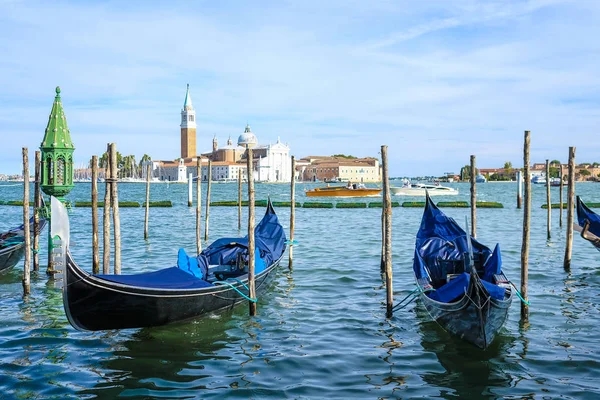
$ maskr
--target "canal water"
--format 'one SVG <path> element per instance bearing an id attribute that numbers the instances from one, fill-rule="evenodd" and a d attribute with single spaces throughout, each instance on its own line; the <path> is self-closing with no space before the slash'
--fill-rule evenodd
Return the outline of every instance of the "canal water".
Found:
<path id="1" fill-rule="evenodd" d="M 297 209 L 293 272 L 284 261 L 270 289 L 258 301 L 258 316 L 249 319 L 245 304 L 232 311 L 166 327 L 99 332 L 78 332 L 71 327 L 64 314 L 60 289 L 42 274 L 32 277 L 32 296 L 22 299 L 22 263 L 0 278 L 0 399 L 134 398 L 205 399 L 292 398 L 296 399 L 443 398 L 598 398 L 600 391 L 600 317 L 600 254 L 575 233 L 573 249 L 573 266 L 568 272 L 563 269 L 565 227 L 559 229 L 558 210 L 552 210 L 552 239 L 546 240 L 545 186 L 534 184 L 529 283 L 531 321 L 526 325 L 519 324 L 519 301 L 513 303 L 505 326 L 491 347 L 484 352 L 449 335 L 433 322 L 417 302 L 385 320 L 385 291 L 380 273 L 381 209 Z M 173 208 L 151 208 L 149 241 L 143 239 L 144 208 L 121 208 L 123 273 L 135 273 L 175 265 L 178 248 L 195 251 L 195 209 L 187 207 L 187 184 L 152 184 L 151 200 L 172 200 Z M 506 275 L 519 287 L 522 226 L 522 210 L 516 209 L 516 183 L 488 183 L 478 185 L 478 200 L 503 202 L 504 209 L 478 209 L 477 239 L 491 246 L 500 242 Z M 393 208 L 393 281 L 397 301 L 413 290 L 412 256 L 422 208 Z M 71 215 L 72 252 L 76 260 L 91 272 L 91 208 L 73 208 Z M 237 235 L 237 207 L 211 207 L 209 240 Z M 289 200 L 289 185 L 256 184 L 257 199 Z M 0 230 L 22 223 L 21 207 L 0 206 Z M 145 184 L 120 184 L 119 200 L 144 202 Z M 600 183 L 577 183 L 576 190 L 587 202 L 600 202 Z M 212 200 L 236 200 L 237 184 L 214 184 Z M 22 186 L 0 184 L 0 200 L 18 200 L 22 195 Z M 90 183 L 79 183 L 68 197 L 72 200 L 90 200 Z M 468 184 L 449 184 L 459 189 L 460 195 L 438 200 L 469 200 Z M 470 209 L 447 208 L 443 210 L 462 224 Z M 287 232 L 289 225 L 289 209 L 278 208 L 277 212 Z M 298 202 L 307 201 L 302 191 L 315 185 L 297 184 Z M 552 188 L 553 202 L 558 202 L 558 188 Z M 45 240 L 40 259 L 46 260 Z M 265 209 L 257 208 L 257 220 Z M 395 197 L 399 201 L 419 199 Z"/>

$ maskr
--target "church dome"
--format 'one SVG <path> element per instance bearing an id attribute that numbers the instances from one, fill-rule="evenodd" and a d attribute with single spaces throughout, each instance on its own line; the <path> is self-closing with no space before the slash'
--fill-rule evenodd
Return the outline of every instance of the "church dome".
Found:
<path id="1" fill-rule="evenodd" d="M 247 147 L 251 148 L 255 147 L 258 143 L 256 136 L 251 132 L 249 125 L 247 125 L 245 129 L 243 134 L 239 136 L 238 141 L 238 145 L 245 148 Z"/>

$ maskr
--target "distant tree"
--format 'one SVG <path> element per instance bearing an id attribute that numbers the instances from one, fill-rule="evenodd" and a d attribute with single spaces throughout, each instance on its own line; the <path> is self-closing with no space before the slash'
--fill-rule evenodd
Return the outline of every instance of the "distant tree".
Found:
<path id="1" fill-rule="evenodd" d="M 357 157 L 351 155 L 339 154 L 335 154 L 330 157 L 333 157 L 343 158 L 350 159 L 356 159 Z"/>
<path id="2" fill-rule="evenodd" d="M 595 162 L 591 165 L 595 168 L 597 167 L 600 166 L 600 163 L 596 162 Z"/>
<path id="3" fill-rule="evenodd" d="M 558 178 L 559 176 L 559 168 L 555 167 L 550 167 L 549 170 L 550 178 Z"/>
<path id="4" fill-rule="evenodd" d="M 553 160 L 549 163 L 552 165 L 559 165 L 561 164 L 559 160 Z"/>
<path id="5" fill-rule="evenodd" d="M 510 161 L 506 161 L 508 162 L 505 162 L 504 167 L 505 173 L 509 178 L 513 171 L 512 163 Z"/>
<path id="6" fill-rule="evenodd" d="M 586 177 L 591 175 L 591 172 L 589 170 L 585 169 L 581 169 L 579 172 L 579 173 L 581 176 L 585 176 Z"/>

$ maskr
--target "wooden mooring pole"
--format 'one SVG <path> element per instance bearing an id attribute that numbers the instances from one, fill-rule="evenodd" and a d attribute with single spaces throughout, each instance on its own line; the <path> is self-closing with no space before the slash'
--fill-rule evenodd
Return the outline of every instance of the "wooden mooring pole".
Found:
<path id="1" fill-rule="evenodd" d="M 295 173 L 296 163 L 295 156 L 291 156 L 291 183 L 290 188 L 291 192 L 290 201 L 290 217 L 289 252 L 289 262 L 288 266 L 290 270 L 293 268 L 293 247 L 295 223 Z"/>
<path id="2" fill-rule="evenodd" d="M 121 274 L 121 244 L 120 221 L 118 196 L 117 179 L 118 174 L 117 157 L 116 144 L 111 142 L 110 147 L 111 179 L 111 202 L 113 215 L 114 235 L 114 274 Z"/>
<path id="3" fill-rule="evenodd" d="M 111 195 L 111 170 L 110 155 L 105 162 L 105 171 L 104 175 L 105 189 L 103 213 L 103 274 L 110 274 L 110 217 Z M 110 145 L 107 145 L 107 154 L 110 154 Z"/>
<path id="4" fill-rule="evenodd" d="M 207 188 L 205 216 L 205 226 L 204 241 L 208 241 L 209 224 L 210 204 L 211 189 L 212 175 L 212 162 L 209 158 L 208 164 L 207 183 Z"/>
<path id="5" fill-rule="evenodd" d="M 254 223 L 254 212 L 255 198 L 253 176 L 252 172 L 253 154 L 252 148 L 248 147 L 247 152 L 248 192 L 248 267 L 249 295 L 250 299 L 256 299 L 256 295 L 254 275 L 255 267 L 255 246 Z M 256 305 L 255 301 L 249 300 L 249 315 L 252 316 L 256 315 Z"/>
<path id="6" fill-rule="evenodd" d="M 560 167 L 560 173 L 559 171 L 560 176 L 559 197 L 559 227 L 562 228 L 563 224 L 563 190 L 564 186 L 562 185 L 564 184 L 563 177 L 564 179 L 563 170 L 563 166 L 561 162 Z"/>
<path id="7" fill-rule="evenodd" d="M 150 163 L 148 163 L 146 167 L 146 195 L 145 208 L 144 231 L 144 238 L 146 241 L 149 237 L 149 212 L 150 192 L 151 172 L 152 172 Z"/>
<path id="8" fill-rule="evenodd" d="M 476 239 L 476 173 L 476 156 L 471 154 L 470 159 L 471 175 L 470 180 L 471 186 L 470 190 L 471 198 L 470 196 L 471 206 L 471 236 Z"/>
<path id="9" fill-rule="evenodd" d="M 575 180 L 575 155 L 576 147 L 569 147 L 568 170 L 568 180 L 567 203 L 567 222 L 566 245 L 564 261 L 564 270 L 570 270 L 571 264 L 573 233 L 574 210 Z"/>
<path id="10" fill-rule="evenodd" d="M 192 207 L 193 205 L 193 175 L 194 174 L 190 173 L 188 175 L 188 207 Z"/>
<path id="11" fill-rule="evenodd" d="M 92 165 L 91 199 L 92 215 L 92 270 L 93 274 L 100 274 L 99 246 L 98 235 L 98 163 L 98 158 L 95 154 L 91 159 Z"/>
<path id="12" fill-rule="evenodd" d="M 39 238 L 40 234 L 39 229 L 39 216 L 41 205 L 40 179 L 41 175 L 41 152 L 36 150 L 35 155 L 35 172 L 34 195 L 34 211 L 33 246 L 33 271 L 39 271 Z"/>
<path id="13" fill-rule="evenodd" d="M 202 174 L 201 167 L 201 158 L 202 157 L 198 156 L 197 161 L 197 168 L 196 191 L 196 197 L 197 201 L 196 208 L 196 240 L 197 254 L 200 254 L 202 250 L 201 237 L 201 183 L 202 179 L 201 178 Z"/>
<path id="14" fill-rule="evenodd" d="M 29 175 L 29 171 L 28 148 L 24 147 L 22 149 L 23 165 L 23 214 L 24 236 L 24 243 L 25 251 L 24 255 L 23 284 L 24 295 L 30 295 L 30 257 L 31 253 L 30 250 L 31 246 L 29 214 L 29 203 L 30 193 L 29 182 L 30 184 Z"/>
<path id="15" fill-rule="evenodd" d="M 384 246 L 385 250 L 385 270 L 386 292 L 386 317 L 391 318 L 393 314 L 393 280 L 391 243 L 392 233 L 392 217 L 391 198 L 389 186 L 388 161 L 387 152 L 387 145 L 381 145 L 382 167 L 383 195 L 383 212 L 385 216 L 384 220 L 385 224 L 385 242 Z"/>
<path id="16" fill-rule="evenodd" d="M 237 203 L 238 209 L 238 231 L 241 231 L 242 223 L 242 170 L 241 167 L 238 171 L 238 205 Z"/>
<path id="17" fill-rule="evenodd" d="M 552 204 L 551 203 L 551 193 L 550 188 L 551 190 L 550 179 L 550 164 L 548 159 L 546 159 L 546 166 L 545 168 L 546 180 L 547 214 L 547 240 L 551 239 L 551 208 Z"/>
<path id="18" fill-rule="evenodd" d="M 517 208 L 521 210 L 522 202 L 523 181 L 523 175 L 522 171 L 518 171 L 517 174 L 517 186 L 518 184 L 517 191 Z"/>
<path id="19" fill-rule="evenodd" d="M 523 229 L 521 256 L 521 286 L 520 290 L 522 298 L 526 301 L 528 301 L 527 289 L 528 285 L 528 263 L 529 249 L 530 233 L 531 211 L 531 191 L 530 168 L 530 131 L 525 131 L 524 136 L 524 206 Z M 529 307 L 523 300 L 521 303 L 521 319 L 524 321 L 528 321 L 529 315 Z"/>

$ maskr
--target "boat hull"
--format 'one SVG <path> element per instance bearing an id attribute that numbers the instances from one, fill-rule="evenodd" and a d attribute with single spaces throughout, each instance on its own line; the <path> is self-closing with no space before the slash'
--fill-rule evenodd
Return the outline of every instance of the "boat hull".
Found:
<path id="1" fill-rule="evenodd" d="M 24 255 L 25 251 L 25 243 L 20 244 L 4 249 L 0 251 L 0 274 L 1 274 L 10 270 L 21 260 Z"/>
<path id="2" fill-rule="evenodd" d="M 482 306 L 482 318 L 480 318 L 477 307 L 473 301 L 475 289 L 469 286 L 469 296 L 464 296 L 458 301 L 451 303 L 443 303 L 433 300 L 424 293 L 421 294 L 421 300 L 432 319 L 436 321 L 443 329 L 469 342 L 482 349 L 486 349 L 493 341 L 504 324 L 507 318 L 509 309 L 513 298 L 513 293 L 511 288 L 506 288 L 510 293 L 506 299 L 501 301 L 491 298 Z"/>
<path id="3" fill-rule="evenodd" d="M 211 312 L 221 312 L 232 308 L 236 305 L 247 300 L 231 287 L 226 285 L 213 286 L 199 289 L 157 289 L 125 285 L 101 279 L 82 270 L 68 253 L 63 290 L 63 300 L 65 311 L 71 325 L 78 329 L 91 331 L 159 326 L 195 318 Z M 261 294 L 267 286 L 280 262 L 282 255 L 277 261 L 255 277 L 256 293 Z M 247 276 L 232 285 L 241 291 L 246 291 L 241 282 L 248 283 Z"/>
<path id="4" fill-rule="evenodd" d="M 362 189 L 330 188 L 319 188 L 304 192 L 307 197 L 376 197 L 380 195 L 381 189 Z"/>
<path id="5" fill-rule="evenodd" d="M 437 196 L 446 195 L 444 196 L 453 195 L 458 195 L 458 191 L 453 189 L 449 190 L 438 190 L 405 188 L 397 187 L 393 187 L 389 189 L 393 195 L 404 196 L 418 196 L 422 197 L 426 196 L 426 192 L 428 192 L 430 196 Z"/>

